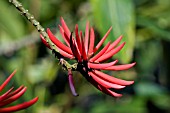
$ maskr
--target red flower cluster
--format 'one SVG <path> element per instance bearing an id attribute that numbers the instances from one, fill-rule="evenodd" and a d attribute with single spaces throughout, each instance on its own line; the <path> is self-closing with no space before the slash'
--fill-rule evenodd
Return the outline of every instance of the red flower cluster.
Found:
<path id="1" fill-rule="evenodd" d="M 20 86 L 19 88 L 13 91 L 14 87 L 11 87 L 8 91 L 1 95 L 0 96 L 0 113 L 9 113 L 21 110 L 31 106 L 32 105 L 37 102 L 38 98 L 39 97 L 36 97 L 33 99 L 27 102 L 26 102 L 13 106 L 4 107 L 15 101 L 22 96 L 25 92 L 27 88 L 24 86 Z M 1 86 L 0 84 L 0 92 L 2 91 L 9 82 L 16 72 L 16 69 L 5 81 Z"/>
<path id="2" fill-rule="evenodd" d="M 134 66 L 136 64 L 135 63 L 123 65 L 114 65 L 119 61 L 117 60 L 107 63 L 103 63 L 108 60 L 122 49 L 125 44 L 125 42 L 119 45 L 118 45 L 120 42 L 122 38 L 122 36 L 121 36 L 116 40 L 113 42 L 108 42 L 106 46 L 99 51 L 99 49 L 109 34 L 112 28 L 112 26 L 96 46 L 94 46 L 95 40 L 95 35 L 93 27 L 92 29 L 91 27 L 89 31 L 89 22 L 87 22 L 85 31 L 85 35 L 84 37 L 82 31 L 78 32 L 78 25 L 75 26 L 75 34 L 73 38 L 73 36 L 65 22 L 63 18 L 61 16 L 61 26 L 59 25 L 60 32 L 66 44 L 67 45 L 64 44 L 54 36 L 50 30 L 51 29 L 47 29 L 47 32 L 50 39 L 55 45 L 59 51 L 60 54 L 64 57 L 70 58 L 71 59 L 75 58 L 76 59 L 78 64 L 77 69 L 86 79 L 98 89 L 103 92 L 109 95 L 117 97 L 123 96 L 111 90 L 112 88 L 115 89 L 121 89 L 128 85 L 130 85 L 134 83 L 134 81 L 130 81 L 122 80 L 101 72 L 101 70 L 111 70 L 115 71 L 122 70 L 126 70 Z M 74 95 L 77 95 L 74 88 L 72 74 L 73 73 L 69 72 L 69 81 L 71 90 Z M 44 38 L 44 37 L 40 36 L 43 42 L 47 47 L 51 49 L 50 47 Z"/>

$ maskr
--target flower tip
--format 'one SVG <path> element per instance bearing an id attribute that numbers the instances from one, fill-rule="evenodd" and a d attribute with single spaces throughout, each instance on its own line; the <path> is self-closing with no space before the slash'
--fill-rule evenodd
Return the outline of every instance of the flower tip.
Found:
<path id="1" fill-rule="evenodd" d="M 119 36 L 120 40 L 123 38 L 123 35 L 121 35 Z"/>
<path id="2" fill-rule="evenodd" d="M 134 65 L 132 66 L 136 65 L 136 62 L 135 62 L 131 64 Z"/>
<path id="3" fill-rule="evenodd" d="M 17 69 L 16 69 L 13 71 L 14 75 L 17 71 Z"/>
<path id="4" fill-rule="evenodd" d="M 127 85 L 131 85 L 134 84 L 134 81 L 129 81 L 129 84 Z"/>
<path id="5" fill-rule="evenodd" d="M 61 15 L 60 20 L 64 20 L 62 16 Z"/>
<path id="6" fill-rule="evenodd" d="M 38 101 L 39 99 L 39 97 L 36 97 L 33 99 L 34 103 Z"/>
<path id="7" fill-rule="evenodd" d="M 50 29 L 50 28 L 47 28 L 47 33 L 52 31 Z"/>

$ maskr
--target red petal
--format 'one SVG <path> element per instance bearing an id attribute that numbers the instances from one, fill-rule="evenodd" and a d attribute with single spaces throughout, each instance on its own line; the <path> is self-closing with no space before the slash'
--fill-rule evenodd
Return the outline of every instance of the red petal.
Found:
<path id="1" fill-rule="evenodd" d="M 105 40 L 108 36 L 108 35 L 112 29 L 112 28 L 111 26 L 105 35 L 100 41 L 97 45 L 94 50 L 94 53 L 98 50 Z"/>
<path id="2" fill-rule="evenodd" d="M 109 89 L 106 89 L 106 91 L 107 91 L 109 95 L 117 97 L 121 97 L 122 95 L 123 94 L 119 94 L 114 92 Z"/>
<path id="3" fill-rule="evenodd" d="M 25 86 L 22 90 L 8 99 L 0 103 L 0 107 L 4 106 L 11 103 L 15 101 L 19 98 L 25 93 L 26 89 L 26 88 Z"/>
<path id="4" fill-rule="evenodd" d="M 28 108 L 29 107 L 35 103 L 37 102 L 38 98 L 38 97 L 35 98 L 27 102 L 22 103 L 17 105 L 5 108 L 0 108 L 0 113 L 8 113 L 17 111 Z"/>
<path id="5" fill-rule="evenodd" d="M 106 52 L 106 51 L 110 45 L 110 42 L 108 42 L 106 46 L 98 53 L 90 59 L 90 62 L 94 62 L 95 61 Z"/>
<path id="6" fill-rule="evenodd" d="M 117 39 L 111 44 L 106 52 L 106 53 L 110 51 L 116 47 L 120 42 L 121 41 L 123 36 L 121 36 Z"/>
<path id="7" fill-rule="evenodd" d="M 44 45 L 50 49 L 51 49 L 51 48 L 42 35 L 40 33 L 41 42 L 42 40 L 43 44 L 46 44 Z"/>
<path id="8" fill-rule="evenodd" d="M 76 40 L 80 53 L 81 55 L 82 53 L 82 47 L 81 40 L 78 33 L 78 25 L 76 23 L 75 30 Z"/>
<path id="9" fill-rule="evenodd" d="M 88 47 L 89 39 L 89 22 L 86 23 L 85 38 L 85 42 L 84 43 L 86 55 L 88 53 L 88 49 L 89 45 Z"/>
<path id="10" fill-rule="evenodd" d="M 80 63 L 82 61 L 81 56 L 79 52 L 79 50 L 76 44 L 74 43 L 76 43 L 74 39 L 73 37 L 72 39 L 72 35 L 71 33 L 70 40 L 70 46 L 73 54 Z"/>
<path id="11" fill-rule="evenodd" d="M 94 45 L 95 40 L 95 36 L 94 29 L 92 27 L 90 30 L 90 41 L 88 54 L 89 58 L 93 53 Z"/>
<path id="12" fill-rule="evenodd" d="M 83 60 L 87 60 L 87 55 L 85 51 L 84 41 L 81 30 L 80 33 L 82 44 L 82 52 Z"/>
<path id="13" fill-rule="evenodd" d="M 105 54 L 104 54 L 97 59 L 96 62 L 101 62 L 107 60 L 121 50 L 125 44 L 126 43 L 122 43 L 121 45 L 116 48 Z"/>
<path id="14" fill-rule="evenodd" d="M 4 87 L 8 84 L 11 79 L 15 74 L 17 70 L 14 70 L 12 74 L 6 79 L 0 87 L 0 93 L 2 91 Z"/>
<path id="15" fill-rule="evenodd" d="M 99 77 L 97 77 L 94 73 L 90 72 L 89 71 L 89 75 L 91 75 L 93 79 L 101 85 L 106 88 L 110 88 L 121 89 L 125 87 L 126 86 L 123 86 L 112 83 L 109 82 L 104 80 Z"/>
<path id="16" fill-rule="evenodd" d="M 17 89 L 9 94 L 6 98 L 8 98 L 16 94 L 21 91 L 24 87 L 23 85 L 21 86 Z"/>
<path id="17" fill-rule="evenodd" d="M 134 63 L 130 64 L 120 65 L 112 66 L 102 69 L 105 70 L 112 70 L 117 71 L 122 70 L 126 70 L 134 66 L 136 63 Z"/>
<path id="18" fill-rule="evenodd" d="M 135 82 L 133 81 L 128 81 L 116 78 L 112 76 L 106 74 L 100 71 L 96 70 L 94 70 L 93 73 L 97 75 L 99 75 L 97 76 L 105 80 L 106 81 L 120 85 L 124 86 L 133 84 Z"/>
<path id="19" fill-rule="evenodd" d="M 60 30 L 60 34 L 61 32 L 62 37 L 68 46 L 70 46 L 69 42 L 69 38 L 63 34 L 65 33 L 63 29 L 59 24 L 58 26 Z"/>
<path id="20" fill-rule="evenodd" d="M 68 53 L 72 55 L 71 49 L 58 40 L 52 33 L 48 27 L 47 32 L 51 41 L 59 48 Z"/>
<path id="21" fill-rule="evenodd" d="M 105 93 L 111 96 L 116 97 L 121 97 L 122 95 L 117 93 L 105 88 L 105 87 L 102 86 L 93 79 L 90 79 L 90 82 L 98 89 L 104 93 Z"/>
<path id="22" fill-rule="evenodd" d="M 0 96 L 0 102 L 8 98 L 7 96 L 9 95 L 14 88 L 13 86 L 12 88 L 10 88 L 7 92 Z"/>
<path id="23" fill-rule="evenodd" d="M 61 16 L 60 20 L 65 33 L 66 33 L 69 38 L 71 33 L 63 18 Z"/>
<path id="24" fill-rule="evenodd" d="M 88 62 L 88 66 L 89 68 L 98 69 L 104 69 L 108 67 L 112 66 L 116 64 L 118 60 L 115 60 L 115 61 L 108 63 L 96 64 L 98 63 L 92 63 Z"/>
<path id="25" fill-rule="evenodd" d="M 70 54 L 68 54 L 68 53 L 64 51 L 59 48 L 56 48 L 60 51 L 58 52 L 65 57 L 72 59 L 74 58 L 74 56 Z"/>

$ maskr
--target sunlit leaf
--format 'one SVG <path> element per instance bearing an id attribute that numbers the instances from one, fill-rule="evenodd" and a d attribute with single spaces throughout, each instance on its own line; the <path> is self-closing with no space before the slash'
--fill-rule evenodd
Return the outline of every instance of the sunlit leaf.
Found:
<path id="1" fill-rule="evenodd" d="M 91 0 L 91 4 L 93 9 L 94 15 L 94 21 L 97 23 L 95 23 L 102 36 L 104 36 L 104 35 L 111 25 L 113 28 L 113 32 L 109 35 L 108 40 L 112 40 L 113 41 L 121 35 L 123 35 L 124 36 L 123 41 L 127 42 L 124 48 L 117 56 L 120 60 L 121 62 L 126 63 L 130 61 L 131 61 L 132 57 L 133 47 L 134 49 L 135 35 L 135 30 L 134 32 L 135 27 L 135 23 L 134 8 L 132 0 Z"/>

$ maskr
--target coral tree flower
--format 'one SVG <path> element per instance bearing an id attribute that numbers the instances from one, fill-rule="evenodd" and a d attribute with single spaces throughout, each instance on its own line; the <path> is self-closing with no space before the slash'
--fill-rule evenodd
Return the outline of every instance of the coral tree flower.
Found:
<path id="1" fill-rule="evenodd" d="M 61 16 L 61 25 L 58 26 L 60 30 L 60 32 L 66 44 L 64 44 L 58 39 L 54 36 L 50 30 L 51 29 L 47 29 L 47 32 L 50 39 L 55 45 L 58 49 L 60 54 L 64 57 L 71 59 L 75 58 L 76 59 L 78 64 L 77 69 L 86 79 L 98 89 L 104 93 L 105 93 L 111 96 L 118 97 L 122 96 L 122 94 L 118 94 L 110 89 L 121 89 L 128 85 L 130 85 L 134 83 L 134 81 L 128 81 L 116 78 L 107 74 L 104 73 L 100 70 L 111 70 L 113 71 L 126 70 L 134 66 L 136 64 L 134 63 L 122 65 L 114 65 L 119 61 L 117 60 L 108 63 L 104 63 L 108 60 L 122 49 L 125 44 L 125 42 L 119 45 L 120 42 L 122 38 L 122 35 L 113 42 L 108 42 L 104 48 L 103 48 L 99 51 L 104 41 L 105 41 L 109 34 L 112 29 L 112 27 L 110 28 L 96 46 L 94 45 L 95 41 L 95 36 L 94 29 L 91 27 L 89 30 L 89 22 L 86 23 L 85 35 L 83 37 L 83 35 L 82 31 L 78 32 L 78 27 L 77 23 L 75 26 L 74 37 L 73 35 L 70 31 L 63 18 Z M 78 95 L 75 91 L 73 81 L 72 74 L 73 73 L 69 72 L 69 81 L 71 90 L 74 95 Z M 51 49 L 47 42 L 46 41 L 42 35 L 41 37 L 42 41 L 47 47 Z"/>
<path id="2" fill-rule="evenodd" d="M 17 105 L 11 106 L 8 105 L 20 98 L 25 92 L 27 88 L 24 86 L 20 86 L 18 89 L 14 90 L 14 87 L 11 87 L 8 91 L 1 95 L 0 96 L 0 113 L 9 113 L 21 110 L 31 106 L 32 105 L 37 102 L 38 98 L 39 97 L 36 97 L 33 99 L 27 102 L 22 103 Z M 0 92 L 2 91 L 9 82 L 16 72 L 16 70 L 2 83 L 4 84 L 0 85 Z M 8 107 L 5 107 L 6 106 Z"/>

